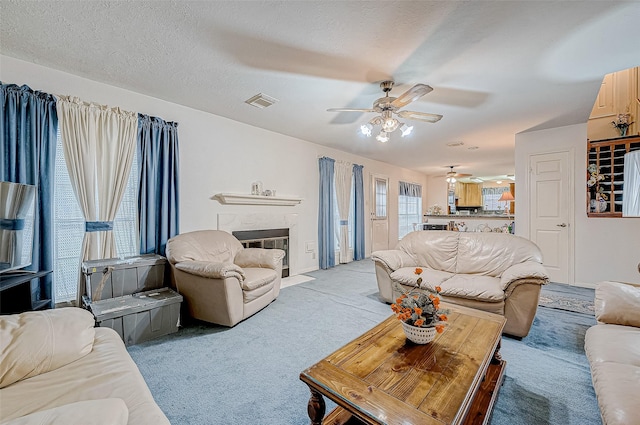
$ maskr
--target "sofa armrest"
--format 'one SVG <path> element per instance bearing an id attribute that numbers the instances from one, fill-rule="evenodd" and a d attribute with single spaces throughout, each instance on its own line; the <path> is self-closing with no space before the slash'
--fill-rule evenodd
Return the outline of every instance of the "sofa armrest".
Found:
<path id="1" fill-rule="evenodd" d="M 612 324 L 640 327 L 640 287 L 622 282 L 604 281 L 597 284 L 595 292 L 595 315 L 598 322 Z"/>
<path id="2" fill-rule="evenodd" d="M 244 272 L 238 265 L 231 263 L 210 262 L 200 261 L 184 261 L 174 264 L 175 268 L 189 274 L 212 279 L 223 279 L 233 277 L 237 278 L 241 283 L 245 277 Z"/>
<path id="3" fill-rule="evenodd" d="M 403 251 L 399 250 L 383 250 L 379 251 L 376 251 L 371 254 L 371 258 L 375 261 L 383 264 L 387 268 L 392 271 L 394 271 L 404 267 L 415 267 L 419 265 L 416 262 L 413 257 Z"/>
<path id="4" fill-rule="evenodd" d="M 500 283 L 503 290 L 506 290 L 510 284 L 518 280 L 531 278 L 540 279 L 540 283 L 543 284 L 547 283 L 549 279 L 547 272 L 543 265 L 534 261 L 526 261 L 521 263 L 515 264 L 505 270 L 502 274 Z"/>
<path id="5" fill-rule="evenodd" d="M 234 262 L 237 266 L 244 267 L 269 268 L 275 270 L 280 266 L 281 262 L 285 255 L 285 251 L 278 249 L 246 248 L 238 252 L 235 257 Z"/>
<path id="6" fill-rule="evenodd" d="M 16 382 L 60 368 L 81 358 L 90 353 L 93 348 L 95 333 L 95 319 L 89 311 L 74 307 L 63 308 L 0 316 L 0 389 Z"/>

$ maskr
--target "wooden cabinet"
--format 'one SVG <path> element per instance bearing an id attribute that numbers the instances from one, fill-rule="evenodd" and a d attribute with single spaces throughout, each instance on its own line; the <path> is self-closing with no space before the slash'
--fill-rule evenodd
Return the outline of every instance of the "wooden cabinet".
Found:
<path id="1" fill-rule="evenodd" d="M 628 152 L 640 149 L 640 136 L 628 136 L 630 137 L 592 141 L 588 142 L 587 170 L 591 166 L 595 168 L 602 179 L 598 181 L 594 188 L 586 185 L 587 193 L 587 212 L 589 217 L 622 217 L 624 155 Z M 603 193 L 605 199 L 600 208 L 600 203 L 591 202 L 598 191 Z M 587 171 L 586 178 L 590 179 L 590 173 Z"/>
<path id="2" fill-rule="evenodd" d="M 456 182 L 456 195 L 458 199 L 457 206 L 480 207 L 483 205 L 482 198 L 482 185 L 474 183 L 466 183 Z"/>

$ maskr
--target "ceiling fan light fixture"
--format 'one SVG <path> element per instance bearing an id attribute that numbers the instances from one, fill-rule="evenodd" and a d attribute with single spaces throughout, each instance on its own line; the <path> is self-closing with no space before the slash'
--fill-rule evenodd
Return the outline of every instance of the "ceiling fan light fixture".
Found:
<path id="1" fill-rule="evenodd" d="M 413 129 L 413 126 L 408 126 L 408 125 L 403 123 L 400 128 L 402 138 L 403 137 L 410 135 Z"/>
<path id="2" fill-rule="evenodd" d="M 457 180 L 456 181 L 455 177 L 451 176 L 446 178 L 446 181 L 451 184 L 456 182 Z"/>
<path id="3" fill-rule="evenodd" d="M 367 136 L 365 137 L 370 137 L 372 133 L 373 125 L 369 123 L 368 123 L 361 125 L 360 129 L 363 135 Z"/>
<path id="4" fill-rule="evenodd" d="M 376 140 L 377 140 L 382 143 L 386 143 L 389 139 L 388 133 L 383 131 L 381 131 L 377 137 L 376 135 Z"/>

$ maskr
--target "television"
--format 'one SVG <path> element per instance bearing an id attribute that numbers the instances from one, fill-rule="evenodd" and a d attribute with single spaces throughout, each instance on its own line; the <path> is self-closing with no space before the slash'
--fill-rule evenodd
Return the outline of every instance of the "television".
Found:
<path id="1" fill-rule="evenodd" d="M 16 272 L 31 265 L 32 259 L 34 227 L 34 210 L 36 190 L 36 186 L 24 184 L 0 181 L 0 274 L 10 272 Z"/>

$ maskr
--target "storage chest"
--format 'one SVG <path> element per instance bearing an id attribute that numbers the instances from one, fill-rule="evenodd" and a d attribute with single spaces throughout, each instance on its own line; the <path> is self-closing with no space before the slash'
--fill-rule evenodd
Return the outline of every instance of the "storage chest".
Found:
<path id="1" fill-rule="evenodd" d="M 86 306 L 94 315 L 97 326 L 112 328 L 119 333 L 126 345 L 132 345 L 178 331 L 180 317 L 180 308 L 183 297 L 168 287 L 94 302 L 86 301 Z"/>

